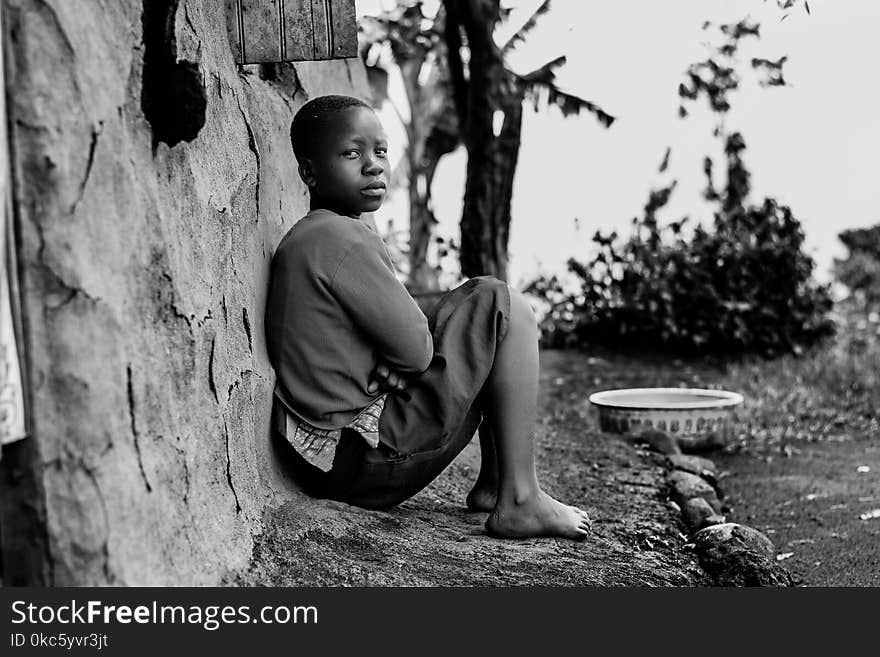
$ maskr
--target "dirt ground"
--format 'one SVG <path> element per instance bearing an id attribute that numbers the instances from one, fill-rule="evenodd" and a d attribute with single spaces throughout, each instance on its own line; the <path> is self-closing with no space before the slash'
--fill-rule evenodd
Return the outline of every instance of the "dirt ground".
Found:
<path id="1" fill-rule="evenodd" d="M 549 493 L 588 510 L 595 524 L 592 536 L 580 543 L 557 539 L 499 540 L 488 537 L 483 527 L 486 514 L 467 512 L 463 502 L 478 470 L 479 451 L 475 440 L 432 485 L 410 500 L 388 512 L 366 511 L 338 503 L 301 497 L 269 513 L 250 568 L 227 579 L 229 584 L 248 586 L 326 586 L 330 585 L 379 586 L 502 586 L 525 585 L 570 586 L 690 586 L 706 584 L 706 578 L 689 549 L 677 514 L 667 504 L 663 470 L 655 457 L 616 436 L 601 433 L 586 397 L 596 389 L 625 386 L 633 371 L 609 366 L 608 361 L 579 352 L 543 351 L 539 421 L 535 431 L 539 477 Z M 655 373 L 665 370 L 659 362 Z"/>
<path id="2" fill-rule="evenodd" d="M 880 586 L 880 405 L 880 315 L 853 304 L 838 305 L 838 333 L 831 342 L 798 357 L 788 356 L 772 361 L 753 361 L 730 365 L 719 382 L 724 386 L 744 392 L 747 401 L 730 454 L 712 456 L 718 465 L 730 474 L 721 482 L 736 517 L 766 533 L 776 543 L 777 555 L 802 586 Z"/>
<path id="3" fill-rule="evenodd" d="M 723 485 L 728 501 L 741 519 L 768 535 L 776 544 L 778 556 L 802 586 L 880 586 L 880 441 L 866 437 L 842 436 L 839 440 L 789 446 L 787 454 L 752 451 L 716 457 L 715 462 L 729 473 Z"/>

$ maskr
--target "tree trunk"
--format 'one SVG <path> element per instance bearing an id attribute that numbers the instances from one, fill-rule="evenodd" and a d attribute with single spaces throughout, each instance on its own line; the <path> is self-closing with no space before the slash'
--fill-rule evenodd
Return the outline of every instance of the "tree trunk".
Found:
<path id="1" fill-rule="evenodd" d="M 467 179 L 461 221 L 461 268 L 464 276 L 492 275 L 506 281 L 512 187 L 520 141 L 522 114 L 522 95 L 503 63 L 503 56 L 492 36 L 499 17 L 499 0 L 446 0 L 447 13 L 446 38 L 455 99 L 464 141 L 468 152 Z M 466 36 L 470 57 L 466 71 L 460 56 L 462 29 Z M 495 116 L 500 110 L 504 117 L 499 136 L 495 136 L 493 126 Z"/>
<path id="2" fill-rule="evenodd" d="M 408 286 L 411 291 L 422 292 L 439 290 L 438 270 L 427 262 L 428 250 L 437 221 L 430 206 L 433 177 L 441 157 L 454 149 L 456 144 L 447 139 L 438 138 L 438 132 L 445 135 L 448 129 L 438 127 L 438 123 L 445 123 L 444 114 L 447 110 L 446 81 L 442 63 L 444 59 L 442 52 L 437 53 L 434 60 L 428 50 L 416 47 L 410 42 L 421 28 L 416 22 L 408 39 L 394 44 L 395 58 L 400 68 L 410 110 L 410 120 L 405 123 L 408 143 L 406 155 L 409 172 L 409 193 L 410 235 L 408 257 L 410 268 Z M 430 67 L 430 73 L 427 80 L 422 79 L 423 68 Z"/>
<path id="3" fill-rule="evenodd" d="M 410 269 L 408 284 L 409 289 L 414 292 L 425 292 L 439 289 L 437 270 L 427 262 L 427 254 L 434 228 L 437 221 L 430 207 L 430 186 L 436 164 L 428 171 L 425 167 L 411 162 L 411 173 L 409 185 L 410 232 L 409 250 L 408 254 Z"/>
<path id="4" fill-rule="evenodd" d="M 410 121 L 405 124 L 408 143 L 406 153 L 408 168 L 408 186 L 410 230 L 408 256 L 410 268 L 408 284 L 411 290 L 437 289 L 436 275 L 427 263 L 427 250 L 435 221 L 428 205 L 429 191 L 424 172 L 425 144 L 430 130 L 430 116 L 426 115 L 425 101 L 419 81 L 420 72 L 425 62 L 427 52 L 423 50 L 415 50 L 406 57 L 399 57 L 399 64 L 411 114 Z"/>

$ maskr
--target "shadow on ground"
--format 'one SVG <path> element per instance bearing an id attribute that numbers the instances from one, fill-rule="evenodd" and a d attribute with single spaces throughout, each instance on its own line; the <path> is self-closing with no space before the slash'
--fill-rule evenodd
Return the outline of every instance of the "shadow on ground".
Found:
<path id="1" fill-rule="evenodd" d="M 594 522 L 594 533 L 581 544 L 560 539 L 496 540 L 487 535 L 483 527 L 486 514 L 466 512 L 463 502 L 478 470 L 479 452 L 475 440 L 432 485 L 407 502 L 388 512 L 366 511 L 338 503 L 302 497 L 268 513 L 249 569 L 228 579 L 230 585 L 304 586 L 350 585 L 359 586 L 496 586 L 525 585 L 578 586 L 582 585 L 683 586 L 707 584 L 707 579 L 687 547 L 678 516 L 666 502 L 664 470 L 651 455 L 616 436 L 600 432 L 586 396 L 603 386 L 601 360 L 578 352 L 542 351 L 540 417 L 536 430 L 536 449 L 540 480 L 549 493 L 564 501 L 588 509 Z M 607 381 L 605 387 L 621 387 L 621 380 Z"/>

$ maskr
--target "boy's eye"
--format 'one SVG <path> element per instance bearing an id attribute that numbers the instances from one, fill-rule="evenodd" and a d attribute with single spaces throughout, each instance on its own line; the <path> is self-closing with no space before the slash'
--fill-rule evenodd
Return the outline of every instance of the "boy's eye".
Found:
<path id="1" fill-rule="evenodd" d="M 349 159 L 354 159 L 358 157 L 359 156 L 359 152 L 357 150 L 353 149 L 348 149 L 350 150 L 347 150 L 342 153 L 343 157 L 345 157 Z"/>
<path id="2" fill-rule="evenodd" d="M 376 155 L 380 157 L 387 157 L 388 148 L 376 148 L 375 151 Z"/>

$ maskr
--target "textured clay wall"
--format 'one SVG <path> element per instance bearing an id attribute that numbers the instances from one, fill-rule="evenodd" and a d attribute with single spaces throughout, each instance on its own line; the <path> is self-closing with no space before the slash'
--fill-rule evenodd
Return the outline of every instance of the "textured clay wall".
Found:
<path id="1" fill-rule="evenodd" d="M 25 487 L 4 489 L 6 581 L 13 581 L 13 565 L 21 561 L 9 534 L 24 507 L 37 524 L 30 550 L 30 582 L 60 585 L 212 585 L 248 563 L 264 509 L 294 490 L 270 442 L 269 415 L 274 377 L 267 361 L 263 336 L 264 299 L 269 259 L 278 240 L 307 209 L 306 191 L 298 179 L 287 136 L 292 113 L 307 99 L 327 92 L 367 96 L 366 78 L 358 59 L 239 69 L 233 61 L 226 33 L 223 2 L 196 0 L 6 0 L 9 105 L 32 428 L 31 448 L 14 465 L 22 482 L 33 473 L 33 499 L 21 499 Z"/>

